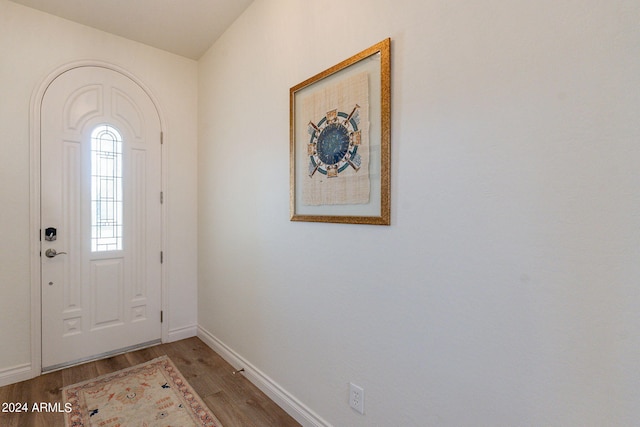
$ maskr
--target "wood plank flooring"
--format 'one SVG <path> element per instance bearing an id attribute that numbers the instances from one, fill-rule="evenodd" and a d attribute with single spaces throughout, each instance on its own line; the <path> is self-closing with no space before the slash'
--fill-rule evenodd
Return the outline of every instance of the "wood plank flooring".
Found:
<path id="1" fill-rule="evenodd" d="M 5 402 L 26 402 L 31 410 L 33 403 L 48 402 L 62 402 L 61 387 L 73 384 L 135 365 L 165 355 L 169 356 L 179 370 L 219 420 L 224 427 L 291 427 L 300 425 L 241 374 L 232 375 L 234 368 L 199 339 L 195 337 L 175 342 L 160 345 L 88 363 L 43 375 L 33 379 L 0 388 L 0 405 Z M 28 413 L 0 413 L 0 427 L 65 427 L 63 413 L 41 413 L 28 411 Z"/>

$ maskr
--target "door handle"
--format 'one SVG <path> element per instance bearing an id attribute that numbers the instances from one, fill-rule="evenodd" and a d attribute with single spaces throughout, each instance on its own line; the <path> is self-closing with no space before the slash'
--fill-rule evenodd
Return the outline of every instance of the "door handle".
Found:
<path id="1" fill-rule="evenodd" d="M 68 254 L 65 252 L 58 252 L 54 249 L 50 248 L 45 251 L 45 256 L 47 256 L 49 258 L 53 258 L 57 256 L 57 255 Z"/>

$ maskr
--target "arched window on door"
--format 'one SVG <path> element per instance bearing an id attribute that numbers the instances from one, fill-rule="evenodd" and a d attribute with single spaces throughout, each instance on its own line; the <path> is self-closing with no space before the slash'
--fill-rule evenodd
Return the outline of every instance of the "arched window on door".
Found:
<path id="1" fill-rule="evenodd" d="M 123 141 L 120 133 L 112 125 L 104 124 L 96 127 L 91 133 L 91 228 L 92 232 L 91 245 L 92 252 L 123 250 L 123 179 L 122 175 L 123 165 L 122 145 Z"/>

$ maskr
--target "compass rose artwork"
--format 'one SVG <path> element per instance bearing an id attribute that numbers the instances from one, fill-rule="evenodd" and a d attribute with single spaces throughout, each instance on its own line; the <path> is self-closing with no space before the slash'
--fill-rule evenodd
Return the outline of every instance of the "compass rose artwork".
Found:
<path id="1" fill-rule="evenodd" d="M 306 221 L 389 225 L 390 89 L 390 40 L 388 38 L 313 76 L 290 88 L 289 94 L 290 190 L 290 212 L 292 221 Z"/>
<path id="2" fill-rule="evenodd" d="M 341 172 L 348 168 L 352 168 L 356 173 L 360 169 L 362 162 L 358 149 L 362 141 L 361 131 L 358 127 L 360 122 L 359 107 L 356 103 L 350 113 L 343 112 L 336 109 L 328 111 L 325 116 L 316 123 L 310 121 L 308 125 L 308 131 L 310 138 L 307 148 L 307 153 L 309 157 L 309 177 L 312 178 L 317 173 L 325 175 L 329 178 L 337 178 Z"/>
<path id="3" fill-rule="evenodd" d="M 297 129 L 299 145 L 301 200 L 305 206 L 327 206 L 367 204 L 370 199 L 370 157 L 369 136 L 370 132 L 368 72 L 359 72 L 332 83 L 324 85 L 310 92 L 301 98 L 299 116 L 302 124 Z"/>

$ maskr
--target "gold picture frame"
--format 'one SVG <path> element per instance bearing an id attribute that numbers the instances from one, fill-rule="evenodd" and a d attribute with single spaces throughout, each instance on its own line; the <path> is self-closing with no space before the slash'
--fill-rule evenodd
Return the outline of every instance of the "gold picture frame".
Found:
<path id="1" fill-rule="evenodd" d="M 388 38 L 371 47 L 290 88 L 290 221 L 390 225 L 390 42 Z"/>

